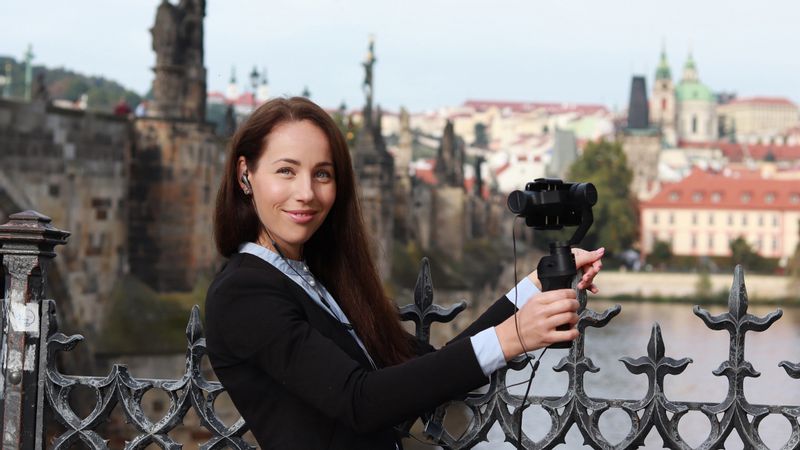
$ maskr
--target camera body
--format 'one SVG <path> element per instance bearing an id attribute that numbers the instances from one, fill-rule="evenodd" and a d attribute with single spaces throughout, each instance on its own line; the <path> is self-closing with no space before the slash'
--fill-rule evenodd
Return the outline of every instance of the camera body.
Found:
<path id="1" fill-rule="evenodd" d="M 582 224 L 583 212 L 586 208 L 590 208 L 596 204 L 598 197 L 596 188 L 590 183 L 566 183 L 559 179 L 540 178 L 526 184 L 524 191 L 517 190 L 511 193 L 508 198 L 508 206 L 511 211 L 521 217 L 525 218 L 527 226 L 540 230 L 557 230 L 567 226 L 578 226 Z"/>

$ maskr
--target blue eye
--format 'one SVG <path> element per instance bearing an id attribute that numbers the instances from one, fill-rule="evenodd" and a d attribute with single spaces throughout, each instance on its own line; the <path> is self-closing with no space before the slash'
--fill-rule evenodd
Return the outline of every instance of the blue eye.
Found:
<path id="1" fill-rule="evenodd" d="M 283 175 L 292 175 L 293 173 L 292 169 L 288 167 L 282 167 L 278 169 L 277 169 L 276 173 Z"/>
<path id="2" fill-rule="evenodd" d="M 334 177 L 333 176 L 329 171 L 325 170 L 318 170 L 316 174 L 317 179 L 318 178 L 325 179 L 331 179 Z"/>

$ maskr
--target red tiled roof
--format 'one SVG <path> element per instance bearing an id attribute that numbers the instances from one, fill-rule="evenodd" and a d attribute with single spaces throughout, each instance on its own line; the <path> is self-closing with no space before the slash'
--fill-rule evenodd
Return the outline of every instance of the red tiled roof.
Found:
<path id="1" fill-rule="evenodd" d="M 464 104 L 465 107 L 469 107 L 479 111 L 484 111 L 492 107 L 500 109 L 509 109 L 515 113 L 529 112 L 542 109 L 551 114 L 570 112 L 576 112 L 584 114 L 593 114 L 599 112 L 609 112 L 605 105 L 591 104 L 557 103 L 553 102 L 530 102 L 508 101 L 480 100 L 467 100 Z"/>
<path id="2" fill-rule="evenodd" d="M 755 144 L 732 143 L 725 141 L 708 142 L 698 143 L 690 143 L 681 141 L 678 147 L 685 148 L 699 148 L 720 149 L 725 157 L 732 162 L 741 162 L 747 154 L 751 158 L 757 160 L 764 160 L 768 153 L 772 153 L 776 161 L 787 161 L 800 160 L 800 145 Z"/>
<path id="3" fill-rule="evenodd" d="M 735 99 L 726 104 L 728 105 L 739 104 L 764 104 L 777 105 L 796 106 L 791 100 L 781 97 L 749 97 L 747 98 L 741 98 Z"/>
<path id="4" fill-rule="evenodd" d="M 755 171 L 732 171 L 726 174 L 707 172 L 695 168 L 691 174 L 679 182 L 663 184 L 661 191 L 650 200 L 641 202 L 641 208 L 657 207 L 711 209 L 786 210 L 800 210 L 800 180 L 764 179 Z"/>

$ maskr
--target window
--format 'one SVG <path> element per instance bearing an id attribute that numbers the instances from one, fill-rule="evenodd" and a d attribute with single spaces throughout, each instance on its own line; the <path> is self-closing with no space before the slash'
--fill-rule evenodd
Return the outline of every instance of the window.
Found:
<path id="1" fill-rule="evenodd" d="M 703 200 L 703 192 L 699 191 L 695 191 L 692 195 L 692 198 L 693 202 L 697 203 Z"/>
<path id="2" fill-rule="evenodd" d="M 710 225 L 714 225 L 714 215 L 713 213 L 709 213 L 708 220 L 708 224 Z"/>
<path id="3" fill-rule="evenodd" d="M 728 217 L 728 225 L 733 225 L 734 221 L 734 219 L 733 214 L 729 214 Z"/>
<path id="4" fill-rule="evenodd" d="M 711 195 L 711 199 L 712 203 L 719 203 L 721 199 L 721 193 L 719 192 L 713 192 Z"/>
<path id="5" fill-rule="evenodd" d="M 670 225 L 674 224 L 674 213 L 670 212 L 669 215 L 669 223 Z"/>
<path id="6" fill-rule="evenodd" d="M 741 223 L 741 225 L 746 226 L 748 222 L 746 213 L 745 215 L 744 213 L 742 216 Z"/>
<path id="7" fill-rule="evenodd" d="M 697 213 L 692 213 L 692 223 L 693 225 L 697 225 L 698 221 L 698 217 Z"/>
<path id="8" fill-rule="evenodd" d="M 661 107 L 662 111 L 666 110 L 667 108 L 667 100 L 666 98 L 662 98 L 661 103 Z"/>
<path id="9" fill-rule="evenodd" d="M 691 121 L 691 132 L 692 134 L 696 134 L 697 132 L 697 126 L 698 122 L 697 117 L 696 115 L 693 115 Z"/>
<path id="10" fill-rule="evenodd" d="M 792 193 L 790 196 L 790 201 L 793 205 L 794 204 L 800 203 L 800 193 Z"/>
<path id="11" fill-rule="evenodd" d="M 696 249 L 697 245 L 697 238 L 695 234 L 692 234 L 691 239 L 691 247 L 693 250 Z"/>
<path id="12" fill-rule="evenodd" d="M 709 234 L 708 237 L 708 249 L 710 250 L 714 248 L 714 236 L 713 234 Z"/>
<path id="13" fill-rule="evenodd" d="M 49 187 L 49 195 L 52 197 L 58 197 L 60 194 L 60 186 L 57 184 L 50 184 Z"/>
<path id="14" fill-rule="evenodd" d="M 743 192 L 741 195 L 740 200 L 741 198 L 742 203 L 749 203 L 752 197 L 752 193 L 748 192 Z"/>
<path id="15" fill-rule="evenodd" d="M 779 248 L 779 241 L 777 237 L 773 237 L 772 240 L 772 246 L 773 252 L 778 252 Z"/>
<path id="16" fill-rule="evenodd" d="M 766 203 L 770 204 L 774 202 L 775 198 L 775 193 L 770 192 L 766 194 L 764 199 Z"/>
<path id="17" fill-rule="evenodd" d="M 759 215 L 758 220 L 758 224 L 759 226 L 763 226 L 764 224 L 764 220 L 763 215 Z"/>
<path id="18" fill-rule="evenodd" d="M 652 222 L 653 224 L 657 224 L 659 223 L 659 219 L 658 212 L 653 212 L 652 217 Z"/>
<path id="19" fill-rule="evenodd" d="M 778 215 L 773 215 L 772 219 L 772 223 L 774 227 L 775 227 L 779 226 L 779 220 Z"/>
<path id="20" fill-rule="evenodd" d="M 680 197 L 680 193 L 677 191 L 671 191 L 669 195 L 669 200 L 672 201 L 677 201 Z"/>

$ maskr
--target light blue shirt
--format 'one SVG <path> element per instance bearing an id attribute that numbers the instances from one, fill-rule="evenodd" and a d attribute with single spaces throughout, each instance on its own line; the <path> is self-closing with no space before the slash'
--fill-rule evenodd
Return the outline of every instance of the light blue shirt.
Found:
<path id="1" fill-rule="evenodd" d="M 282 272 L 304 290 L 314 302 L 340 322 L 346 325 L 350 325 L 349 320 L 337 302 L 327 290 L 310 272 L 305 262 L 282 257 L 269 249 L 255 243 L 250 242 L 240 245 L 239 252 L 251 254 L 260 258 Z M 494 327 L 491 327 L 478 333 L 470 338 L 476 357 L 484 374 L 488 377 L 496 370 L 505 367 L 506 363 L 502 349 Z M 528 300 L 532 296 L 540 291 L 535 286 L 526 276 L 516 287 L 511 289 L 506 296 L 513 303 L 516 295 L 517 300 L 516 307 L 521 308 Z M 372 365 L 376 367 L 374 362 L 363 343 L 353 329 L 347 329 L 358 344 Z M 323 304 L 323 296 L 328 305 Z"/>

